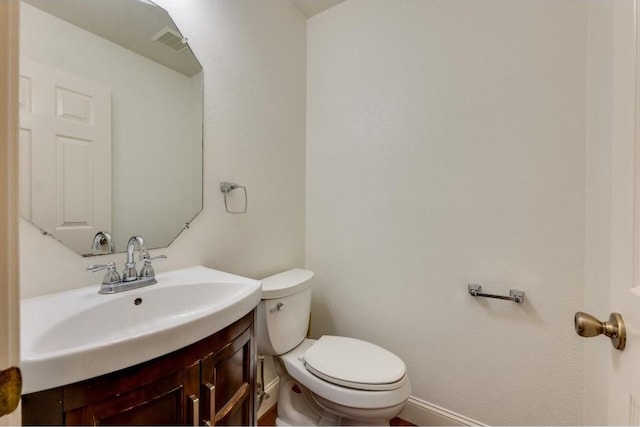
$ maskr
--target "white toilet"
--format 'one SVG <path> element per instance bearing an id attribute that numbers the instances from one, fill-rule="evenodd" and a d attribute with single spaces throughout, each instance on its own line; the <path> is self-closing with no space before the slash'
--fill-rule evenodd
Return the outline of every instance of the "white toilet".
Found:
<path id="1" fill-rule="evenodd" d="M 306 339 L 310 312 L 312 271 L 293 269 L 262 279 L 262 300 L 258 307 L 257 332 L 259 354 L 277 356 L 276 369 L 280 379 L 279 388 L 277 425 L 388 425 L 390 420 L 400 413 L 412 391 L 404 362 L 389 351 L 368 342 L 351 338 L 332 336 L 322 336 L 319 340 Z"/>

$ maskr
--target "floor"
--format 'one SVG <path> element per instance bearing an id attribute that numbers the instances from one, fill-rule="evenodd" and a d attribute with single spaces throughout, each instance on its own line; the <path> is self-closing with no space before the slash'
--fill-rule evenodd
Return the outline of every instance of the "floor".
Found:
<path id="1" fill-rule="evenodd" d="M 275 426 L 275 424 L 277 413 L 277 403 L 265 413 L 258 421 L 258 426 Z M 410 423 L 400 418 L 396 417 L 390 421 L 390 426 L 415 426 L 415 424 Z"/>

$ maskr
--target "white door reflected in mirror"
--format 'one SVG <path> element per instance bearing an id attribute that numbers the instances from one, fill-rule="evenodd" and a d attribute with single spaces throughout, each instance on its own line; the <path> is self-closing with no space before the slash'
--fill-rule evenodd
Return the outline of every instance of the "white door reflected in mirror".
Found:
<path id="1" fill-rule="evenodd" d="M 111 90 L 105 86 L 23 58 L 20 64 L 19 100 L 20 110 L 20 215 L 52 234 L 78 253 L 87 252 L 87 242 L 92 240 L 98 231 L 111 229 Z"/>

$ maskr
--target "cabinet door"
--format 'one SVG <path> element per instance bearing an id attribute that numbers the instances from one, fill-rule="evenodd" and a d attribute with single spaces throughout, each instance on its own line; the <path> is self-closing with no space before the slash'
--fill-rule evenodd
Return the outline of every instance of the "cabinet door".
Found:
<path id="1" fill-rule="evenodd" d="M 248 328 L 239 336 L 220 350 L 202 360 L 201 373 L 201 387 L 203 422 L 213 425 L 255 425 L 255 420 L 252 395 L 254 388 L 254 378 L 253 371 L 255 367 L 253 360 L 253 353 L 252 328 Z"/>
<path id="2" fill-rule="evenodd" d="M 65 417 L 66 425 L 175 425 L 196 424 L 199 417 L 198 384 L 199 364 L 195 363 L 185 369 L 158 379 L 141 387 L 119 393 L 114 390 L 114 396 L 101 401 L 66 412 Z"/>

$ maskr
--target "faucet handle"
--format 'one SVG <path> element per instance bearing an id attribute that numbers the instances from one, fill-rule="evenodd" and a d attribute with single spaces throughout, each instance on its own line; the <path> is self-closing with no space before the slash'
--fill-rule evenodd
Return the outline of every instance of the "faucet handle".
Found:
<path id="1" fill-rule="evenodd" d="M 111 284 L 120 282 L 121 280 L 120 276 L 117 271 L 115 262 L 109 262 L 111 263 L 100 265 L 91 265 L 86 268 L 86 271 L 95 272 L 107 269 L 107 271 L 104 276 L 102 283 L 105 284 Z"/>
<path id="2" fill-rule="evenodd" d="M 111 270 L 115 270 L 116 266 L 115 262 L 111 262 L 107 264 L 97 265 L 91 265 L 87 267 L 86 266 L 86 271 L 93 272 L 101 271 L 102 270 L 106 269 Z"/>
<path id="3" fill-rule="evenodd" d="M 160 255 L 153 257 L 149 258 L 147 253 L 147 257 L 144 258 L 143 266 L 141 268 L 139 276 L 141 278 L 155 277 L 155 273 L 151 264 L 155 261 L 160 261 L 165 259 L 168 257 L 165 255 Z"/>

